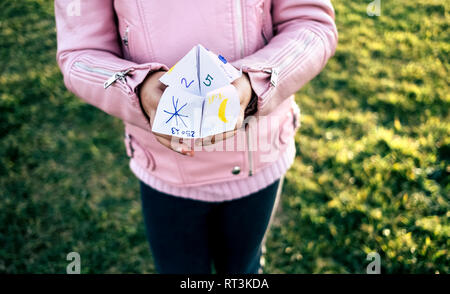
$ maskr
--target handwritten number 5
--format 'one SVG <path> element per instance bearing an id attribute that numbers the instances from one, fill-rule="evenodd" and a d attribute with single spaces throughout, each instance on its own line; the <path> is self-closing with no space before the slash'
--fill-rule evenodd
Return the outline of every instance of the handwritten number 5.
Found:
<path id="1" fill-rule="evenodd" d="M 205 85 L 209 87 L 210 86 L 213 79 L 213 77 L 212 77 L 208 74 L 206 78 L 205 78 L 209 83 L 208 84 L 205 82 L 203 82 Z"/>
<path id="2" fill-rule="evenodd" d="M 184 78 L 181 79 L 181 84 L 183 84 L 183 80 L 184 81 L 186 88 L 190 88 L 188 87 L 195 81 L 193 80 L 188 84 L 186 79 Z"/>

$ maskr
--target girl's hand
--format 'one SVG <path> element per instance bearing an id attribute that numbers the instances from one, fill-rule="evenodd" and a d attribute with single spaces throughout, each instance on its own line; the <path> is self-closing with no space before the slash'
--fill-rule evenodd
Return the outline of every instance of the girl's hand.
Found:
<path id="1" fill-rule="evenodd" d="M 158 104 L 164 91 L 167 86 L 166 86 L 159 81 L 159 78 L 164 75 L 165 71 L 156 71 L 149 74 L 143 82 L 138 95 L 140 97 L 142 106 L 149 118 L 152 126 L 154 120 Z M 193 156 L 194 152 L 187 144 L 183 143 L 183 139 L 181 138 L 171 136 L 157 133 L 153 132 L 156 138 L 160 143 L 166 147 L 183 155 Z"/>
<path id="2" fill-rule="evenodd" d="M 218 142 L 226 139 L 235 135 L 237 131 L 237 129 L 241 128 L 244 120 L 245 111 L 251 99 L 253 91 L 252 90 L 248 75 L 243 72 L 241 77 L 237 79 L 232 83 L 236 88 L 238 92 L 240 100 L 240 113 L 234 130 L 214 135 L 196 140 L 195 142 L 197 146 L 202 145 L 204 146 L 214 144 Z"/>

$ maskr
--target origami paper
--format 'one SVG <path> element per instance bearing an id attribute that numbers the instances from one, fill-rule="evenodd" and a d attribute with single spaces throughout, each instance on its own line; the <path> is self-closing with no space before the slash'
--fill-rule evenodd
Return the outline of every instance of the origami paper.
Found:
<path id="1" fill-rule="evenodd" d="M 152 128 L 153 132 L 186 138 L 200 138 L 229 131 L 234 129 L 240 112 L 240 100 L 236 89 L 231 83 L 241 76 L 241 72 L 228 63 L 224 57 L 215 54 L 198 44 L 193 48 L 166 73 L 160 78 L 161 82 L 168 86 L 165 90 L 159 102 Z"/>

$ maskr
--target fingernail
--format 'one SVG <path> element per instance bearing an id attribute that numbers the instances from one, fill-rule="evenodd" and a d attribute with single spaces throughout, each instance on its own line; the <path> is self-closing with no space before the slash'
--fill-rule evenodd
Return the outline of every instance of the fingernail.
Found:
<path id="1" fill-rule="evenodd" d="M 188 156 L 193 157 L 194 155 L 194 151 L 192 150 L 183 148 L 182 151 L 183 154 Z"/>
<path id="2" fill-rule="evenodd" d="M 185 155 L 184 152 L 184 147 L 180 146 L 177 147 L 173 149 L 173 150 L 183 155 Z"/>
<path id="3" fill-rule="evenodd" d="M 174 149 L 174 150 L 179 153 L 183 155 L 190 156 L 192 157 L 194 155 L 194 151 L 189 148 L 185 146 L 179 146 Z"/>

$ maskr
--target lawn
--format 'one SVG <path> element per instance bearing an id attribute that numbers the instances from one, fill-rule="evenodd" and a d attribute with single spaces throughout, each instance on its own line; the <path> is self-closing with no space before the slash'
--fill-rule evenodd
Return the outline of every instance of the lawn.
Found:
<path id="1" fill-rule="evenodd" d="M 298 92 L 296 98 L 302 110 L 302 127 L 296 136 L 297 156 L 295 164 L 287 174 L 279 211 L 268 236 L 264 271 L 268 273 L 365 273 L 369 261 L 365 258 L 369 252 L 377 252 L 381 258 L 381 272 L 386 273 L 448 273 L 450 236 L 449 184 L 450 165 L 449 74 L 449 2 L 436 0 L 398 1 L 381 1 L 381 15 L 369 17 L 366 12 L 367 1 L 334 1 L 339 37 L 338 51 L 320 75 Z M 80 252 L 82 273 L 155 273 L 144 231 L 137 179 L 130 173 L 122 139 L 123 123 L 84 103 L 65 89 L 55 58 L 56 43 L 52 1 L 30 0 L 26 1 L 1 1 L 0 9 L 0 273 L 66 273 L 66 255 L 73 251 Z"/>

